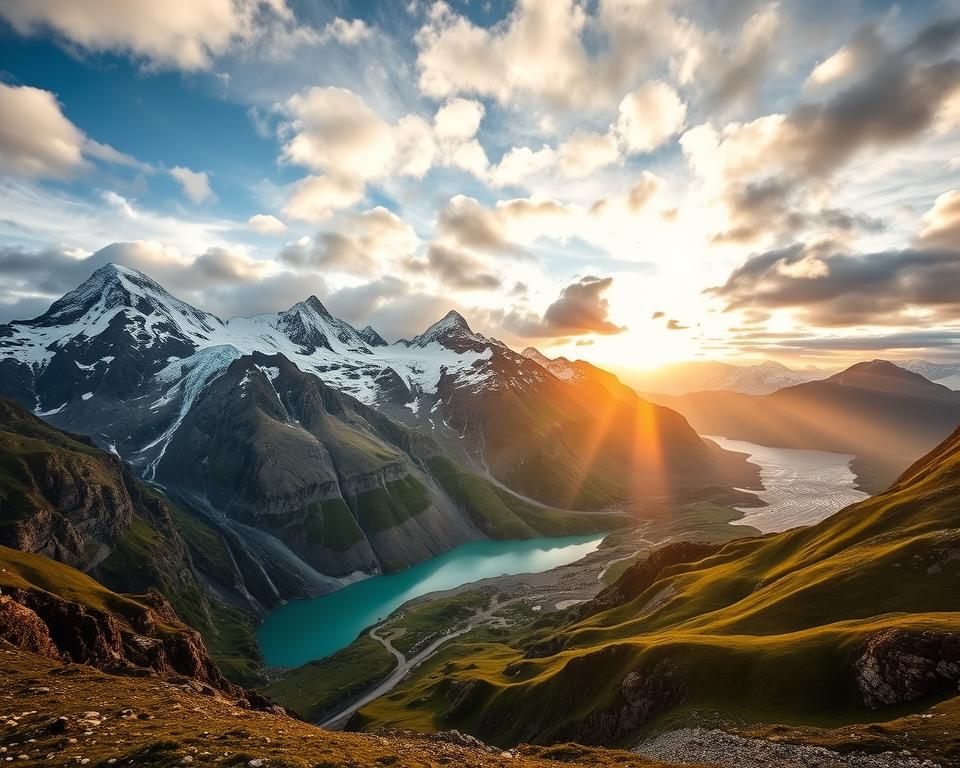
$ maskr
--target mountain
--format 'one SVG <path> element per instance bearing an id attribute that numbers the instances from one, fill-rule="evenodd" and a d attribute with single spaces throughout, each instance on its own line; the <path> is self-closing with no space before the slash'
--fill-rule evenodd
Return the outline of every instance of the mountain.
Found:
<path id="1" fill-rule="evenodd" d="M 627 383 L 639 392 L 648 392 L 669 395 L 677 395 L 705 391 L 725 391 L 759 395 L 768 394 L 779 389 L 828 377 L 828 372 L 810 368 L 799 370 L 791 369 L 775 361 L 767 361 L 752 365 L 736 365 L 714 361 L 694 361 L 674 363 L 647 371 L 625 371 L 623 375 Z"/>
<path id="2" fill-rule="evenodd" d="M 847 751 L 889 752 L 889 763 L 878 755 L 876 765 L 898 765 L 894 754 L 910 754 L 917 764 L 955 765 L 960 756 L 960 527 L 960 430 L 907 470 L 887 492 L 857 503 L 814 526 L 722 544 L 672 542 L 628 569 L 619 580 L 592 601 L 541 618 L 526 629 L 500 635 L 465 635 L 412 673 L 388 695 L 361 709 L 355 727 L 424 729 L 456 727 L 505 746 L 528 738 L 540 742 L 633 743 L 648 734 L 672 731 L 675 745 L 692 728 L 704 740 L 722 729 L 787 744 L 814 744 Z M 771 764 L 728 755 L 723 764 Z M 789 765 L 859 764 L 816 759 Z"/>
<path id="3" fill-rule="evenodd" d="M 881 490 L 915 459 L 939 443 L 960 423 L 960 394 L 886 361 L 876 360 L 857 364 L 826 379 L 785 388 L 764 397 L 725 392 L 703 392 L 674 397 L 650 395 L 651 399 L 681 412 L 699 432 L 774 446 L 825 450 L 853 454 L 859 458 L 853 465 L 862 486 L 872 491 Z"/>
<path id="4" fill-rule="evenodd" d="M 937 363 L 916 359 L 897 363 L 904 369 L 917 373 L 934 382 L 955 390 L 960 390 L 960 363 Z"/>
<path id="5" fill-rule="evenodd" d="M 650 479 L 665 474 L 670 493 L 723 493 L 755 481 L 752 468 L 741 458 L 701 441 L 681 418 L 634 398 L 622 415 L 629 421 L 599 428 L 605 404 L 594 402 L 580 381 L 564 381 L 498 341 L 473 332 L 463 317 L 454 311 L 411 340 L 389 344 L 332 316 L 314 296 L 284 312 L 225 321 L 190 307 L 137 271 L 107 264 L 37 318 L 0 327 L 0 390 L 56 425 L 91 436 L 100 445 L 116 452 L 152 481 L 168 446 L 200 395 L 240 359 L 256 354 L 283 356 L 303 372 L 405 426 L 430 436 L 442 450 L 474 473 L 489 474 L 510 489 L 552 506 L 595 508 L 662 493 Z M 637 422 L 656 425 L 647 436 L 637 434 Z M 530 440 L 515 441 L 518 426 L 530 430 Z M 581 447 L 592 444 L 595 455 L 586 456 Z M 638 451 L 637 441 L 658 441 Z"/>
<path id="6" fill-rule="evenodd" d="M 613 376 L 579 361 L 576 380 L 563 380 L 494 339 L 478 334 L 454 311 L 411 340 L 388 345 L 368 328 L 361 332 L 334 316 L 313 295 L 283 312 L 225 321 L 189 306 L 138 271 L 107 264 L 37 318 L 0 326 L 0 391 L 57 427 L 88 436 L 102 449 L 123 459 L 140 478 L 162 489 L 206 540 L 238 568 L 222 569 L 219 593 L 256 614 L 288 599 L 321 594 L 361 575 L 399 569 L 470 540 L 487 537 L 509 538 L 604 530 L 624 524 L 626 517 L 589 511 L 640 504 L 650 515 L 673 498 L 740 498 L 734 487 L 756 486 L 758 470 L 743 457 L 701 440 L 680 415 L 642 400 Z"/>

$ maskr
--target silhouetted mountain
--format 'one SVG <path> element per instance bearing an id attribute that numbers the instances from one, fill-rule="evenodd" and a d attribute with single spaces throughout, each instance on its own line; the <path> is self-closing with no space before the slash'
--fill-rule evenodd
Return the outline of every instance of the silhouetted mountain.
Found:
<path id="1" fill-rule="evenodd" d="M 905 467 L 939 443 L 960 424 L 960 394 L 886 361 L 876 360 L 857 364 L 825 380 L 810 382 L 782 389 L 763 397 L 724 392 L 703 392 L 674 397 L 651 395 L 650 399 L 682 412 L 699 432 L 783 447 L 819 449 L 853 454 L 860 457 L 854 466 L 864 487 L 876 491 L 885 486 Z"/>

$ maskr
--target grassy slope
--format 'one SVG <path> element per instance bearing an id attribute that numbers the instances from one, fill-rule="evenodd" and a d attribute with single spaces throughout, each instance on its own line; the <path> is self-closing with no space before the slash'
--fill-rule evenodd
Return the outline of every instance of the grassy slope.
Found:
<path id="1" fill-rule="evenodd" d="M 38 555 L 0 546 L 0 591 L 4 588 L 38 589 L 70 602 L 75 602 L 113 615 L 128 627 L 150 607 L 135 595 L 118 594 L 106 588 L 94 579 L 71 567 Z M 178 631 L 183 627 L 161 624 L 157 628 L 161 633 Z"/>
<path id="2" fill-rule="evenodd" d="M 625 516 L 598 513 L 563 511 L 531 503 L 466 470 L 454 461 L 444 456 L 435 456 L 427 462 L 431 473 L 446 493 L 463 509 L 478 528 L 493 539 L 518 539 L 542 535 L 551 536 L 574 535 L 615 529 L 630 523 Z"/>
<path id="3" fill-rule="evenodd" d="M 396 659 L 377 641 L 364 633 L 348 646 L 330 657 L 310 663 L 284 674 L 282 678 L 267 687 L 266 693 L 285 706 L 293 710 L 309 721 L 318 722 L 336 704 L 357 695 L 386 677 L 396 667 Z"/>
<path id="4" fill-rule="evenodd" d="M 702 561 L 668 567 L 650 587 L 624 604 L 554 630 L 567 642 L 563 651 L 544 658 L 523 660 L 525 637 L 496 642 L 456 641 L 389 695 L 362 710 L 366 724 L 417 728 L 462 727 L 505 743 L 533 730 L 547 740 L 616 703 L 622 678 L 630 671 L 649 672 L 662 659 L 674 665 L 687 691 L 684 712 L 715 712 L 756 722 L 778 722 L 822 727 L 891 717 L 865 709 L 855 684 L 853 665 L 866 638 L 885 628 L 896 627 L 960 631 L 960 598 L 957 561 L 949 561 L 949 552 L 957 547 L 958 495 L 960 491 L 960 440 L 957 436 L 936 455 L 908 471 L 901 483 L 887 493 L 852 506 L 816 526 L 776 535 L 732 542 Z M 451 682 L 468 686 L 469 694 L 450 706 Z M 914 712 L 930 704 L 916 701 Z"/>

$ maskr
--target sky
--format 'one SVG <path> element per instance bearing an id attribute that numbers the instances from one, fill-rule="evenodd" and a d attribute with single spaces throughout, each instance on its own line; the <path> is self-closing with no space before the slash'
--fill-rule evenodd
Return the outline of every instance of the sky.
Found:
<path id="1" fill-rule="evenodd" d="M 356 2 L 279 0 L 3 0 L 0 11 L 0 322 L 35 316 L 105 262 L 136 266 L 188 302 L 224 317 L 282 310 L 311 294 L 358 328 L 370 323 L 388 340 L 415 335 L 454 307 L 479 331 L 511 344 L 627 370 L 687 359 L 758 360 L 833 367 L 865 358 L 960 360 L 960 0 L 894 3 L 851 0 L 572 0 Z"/>

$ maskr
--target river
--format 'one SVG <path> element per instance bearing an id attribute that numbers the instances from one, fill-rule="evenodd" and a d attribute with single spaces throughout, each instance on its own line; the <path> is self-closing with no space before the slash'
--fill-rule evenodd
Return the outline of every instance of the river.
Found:
<path id="1" fill-rule="evenodd" d="M 265 663 L 275 667 L 293 667 L 328 656 L 350 644 L 363 629 L 380 621 L 407 601 L 431 592 L 450 589 L 482 579 L 506 574 L 537 573 L 576 561 L 597 549 L 603 538 L 603 533 L 588 536 L 471 542 L 400 572 L 376 576 L 354 583 L 335 592 L 315 598 L 290 602 L 270 614 L 260 626 L 258 636 Z"/>
<path id="2" fill-rule="evenodd" d="M 749 525 L 765 533 L 776 532 L 817 523 L 848 505 L 866 498 L 867 494 L 855 488 L 856 478 L 850 468 L 851 455 L 815 450 L 805 450 L 770 447 L 749 442 L 713 436 L 704 436 L 726 449 L 750 454 L 750 461 L 760 466 L 763 491 L 755 493 L 768 506 L 736 508 L 745 516 L 731 522 L 736 525 Z"/>

